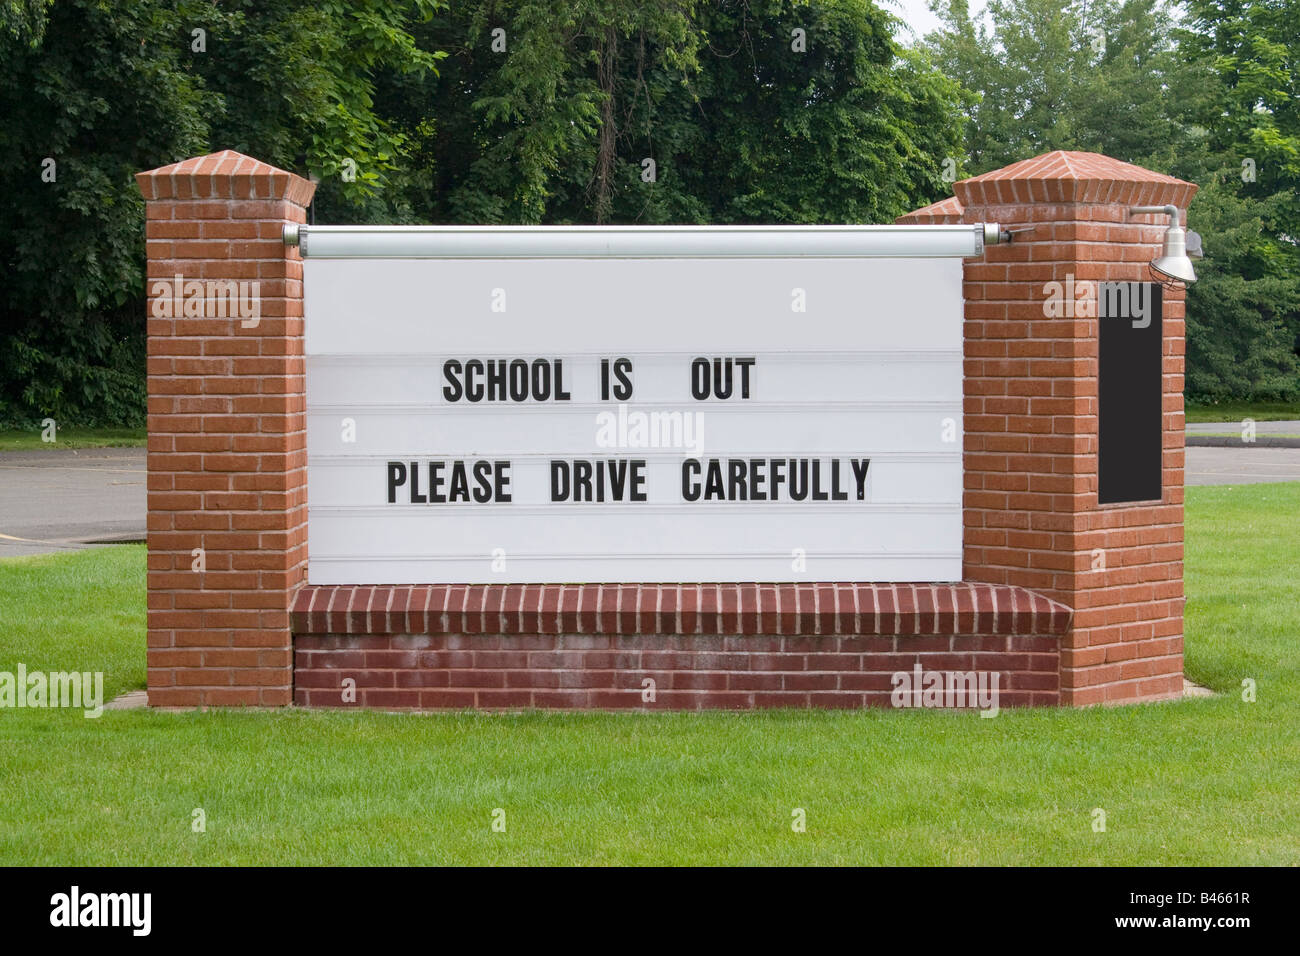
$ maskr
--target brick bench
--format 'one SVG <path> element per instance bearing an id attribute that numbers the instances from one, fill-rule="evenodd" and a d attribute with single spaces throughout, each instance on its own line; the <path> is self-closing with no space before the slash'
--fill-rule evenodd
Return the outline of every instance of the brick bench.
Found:
<path id="1" fill-rule="evenodd" d="M 342 586 L 306 586 L 297 593 L 292 612 L 295 702 L 301 705 L 426 709 L 468 707 L 495 709 L 544 708 L 658 709 L 889 706 L 894 674 L 903 671 L 983 671 L 1000 673 L 1000 706 L 1058 704 L 1060 640 L 1070 628 L 1071 609 L 1031 591 L 1001 584 L 915 584 Z M 646 679 L 653 681 L 654 701 L 645 701 Z M 342 693 L 350 677 L 356 694 Z"/>

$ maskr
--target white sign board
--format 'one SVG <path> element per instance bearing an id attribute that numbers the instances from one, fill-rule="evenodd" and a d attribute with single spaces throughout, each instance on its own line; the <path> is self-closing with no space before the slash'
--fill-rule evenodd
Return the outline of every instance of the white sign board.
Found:
<path id="1" fill-rule="evenodd" d="M 308 259 L 305 266 L 309 582 L 316 584 L 611 582 L 941 581 L 961 579 L 962 268 L 960 258 L 368 258 Z"/>

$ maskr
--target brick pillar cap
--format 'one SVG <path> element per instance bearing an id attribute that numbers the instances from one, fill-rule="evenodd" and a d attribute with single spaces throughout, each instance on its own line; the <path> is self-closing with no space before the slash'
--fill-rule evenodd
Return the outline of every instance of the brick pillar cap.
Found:
<path id="1" fill-rule="evenodd" d="M 956 224 L 961 222 L 963 211 L 962 203 L 954 196 L 936 202 L 901 216 L 894 221 L 898 224 L 916 225 L 929 224 Z"/>
<path id="2" fill-rule="evenodd" d="M 1097 153 L 1056 150 L 953 184 L 956 197 L 963 207 L 1039 203 L 1087 203 L 1133 205 L 1174 205 L 1185 209 L 1198 187 L 1190 183 Z"/>
<path id="3" fill-rule="evenodd" d="M 145 200 L 233 199 L 284 200 L 304 208 L 311 202 L 316 185 L 304 178 L 232 150 L 222 151 L 188 159 L 152 170 L 136 174 L 137 182 Z"/>

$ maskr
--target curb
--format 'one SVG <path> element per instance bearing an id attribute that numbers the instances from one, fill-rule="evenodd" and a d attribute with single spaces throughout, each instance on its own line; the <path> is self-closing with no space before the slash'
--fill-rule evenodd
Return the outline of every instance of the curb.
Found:
<path id="1" fill-rule="evenodd" d="M 1256 437 L 1255 441 L 1247 442 L 1238 437 L 1230 437 L 1187 435 L 1185 445 L 1191 447 L 1223 447 L 1238 448 L 1263 447 L 1300 448 L 1300 438 L 1262 435 Z"/>

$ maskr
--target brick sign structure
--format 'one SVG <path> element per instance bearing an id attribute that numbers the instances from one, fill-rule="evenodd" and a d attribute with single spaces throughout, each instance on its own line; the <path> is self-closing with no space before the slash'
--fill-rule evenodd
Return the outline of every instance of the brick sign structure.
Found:
<path id="1" fill-rule="evenodd" d="M 1175 697 L 1182 689 L 1183 297 L 1166 289 L 1158 337 L 1162 473 L 1159 499 L 1099 504 L 1100 322 L 1087 296 L 1100 282 L 1144 282 L 1162 232 L 1155 216 L 1130 216 L 1129 206 L 1173 204 L 1185 210 L 1196 186 L 1098 155 L 1056 152 L 955 184 L 956 197 L 903 217 L 908 224 L 998 222 L 1016 238 L 964 261 L 962 581 L 728 583 L 308 584 L 307 408 L 302 259 L 283 239 L 286 226 L 304 224 L 312 183 L 227 150 L 138 175 L 148 212 L 148 688 L 152 706 L 283 705 L 401 708 L 659 708 L 912 705 L 898 686 L 924 674 L 995 675 L 1000 706 L 1103 703 Z"/>

